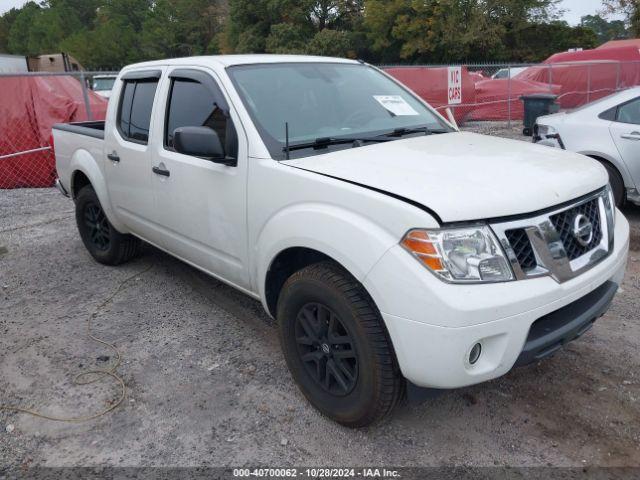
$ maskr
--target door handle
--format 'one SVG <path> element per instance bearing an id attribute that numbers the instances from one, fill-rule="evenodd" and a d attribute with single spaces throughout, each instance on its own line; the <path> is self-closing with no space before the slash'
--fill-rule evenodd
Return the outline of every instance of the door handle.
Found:
<path id="1" fill-rule="evenodd" d="M 170 176 L 170 171 L 168 170 L 162 169 L 158 167 L 154 166 L 152 168 L 153 173 L 163 176 L 168 177 Z"/>
<path id="2" fill-rule="evenodd" d="M 120 160 L 120 158 L 115 151 L 114 152 L 107 155 L 107 158 L 112 161 L 115 162 L 119 162 Z"/>
<path id="3" fill-rule="evenodd" d="M 625 139 L 632 140 L 640 141 L 640 132 L 635 131 L 628 134 L 623 134 L 622 133 L 621 138 Z"/>

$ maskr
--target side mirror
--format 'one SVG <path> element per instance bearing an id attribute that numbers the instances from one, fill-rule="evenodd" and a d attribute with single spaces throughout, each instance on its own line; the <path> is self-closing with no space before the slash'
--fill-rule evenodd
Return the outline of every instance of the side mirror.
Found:
<path id="1" fill-rule="evenodd" d="M 223 147 L 219 137 L 216 131 L 208 127 L 199 126 L 195 127 L 180 127 L 174 130 L 173 137 L 173 144 L 176 151 L 183 154 L 206 158 L 214 162 L 230 166 L 234 166 L 237 164 L 236 159 L 227 158 Z"/>

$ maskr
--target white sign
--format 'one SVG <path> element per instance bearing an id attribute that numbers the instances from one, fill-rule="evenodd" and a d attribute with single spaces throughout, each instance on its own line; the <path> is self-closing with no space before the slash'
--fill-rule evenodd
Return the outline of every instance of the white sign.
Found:
<path id="1" fill-rule="evenodd" d="M 448 67 L 448 104 L 462 104 L 462 67 Z"/>
<path id="2" fill-rule="evenodd" d="M 383 107 L 396 116 L 410 116 L 419 115 L 417 111 L 412 108 L 400 95 L 374 95 L 375 100 L 379 102 Z"/>

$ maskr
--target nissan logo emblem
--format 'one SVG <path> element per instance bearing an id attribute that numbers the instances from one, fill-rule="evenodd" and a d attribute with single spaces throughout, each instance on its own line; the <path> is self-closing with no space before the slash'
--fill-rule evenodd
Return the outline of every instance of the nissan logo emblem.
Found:
<path id="1" fill-rule="evenodd" d="M 586 247 L 590 244 L 593 238 L 593 225 L 591 221 L 583 214 L 577 214 L 573 220 L 573 228 L 572 233 L 575 239 L 581 246 Z"/>

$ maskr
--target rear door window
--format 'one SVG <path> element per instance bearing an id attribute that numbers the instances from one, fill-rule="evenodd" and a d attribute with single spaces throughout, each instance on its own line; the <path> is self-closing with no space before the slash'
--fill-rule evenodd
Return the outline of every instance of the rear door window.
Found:
<path id="1" fill-rule="evenodd" d="M 145 79 L 143 80 L 125 81 L 123 87 L 120 103 L 118 119 L 118 130 L 124 139 L 138 143 L 147 144 L 148 140 L 152 109 L 158 82 L 157 79 Z"/>
<path id="2" fill-rule="evenodd" d="M 639 125 L 640 125 L 640 98 L 637 98 L 618 107 L 616 122 Z"/>

